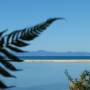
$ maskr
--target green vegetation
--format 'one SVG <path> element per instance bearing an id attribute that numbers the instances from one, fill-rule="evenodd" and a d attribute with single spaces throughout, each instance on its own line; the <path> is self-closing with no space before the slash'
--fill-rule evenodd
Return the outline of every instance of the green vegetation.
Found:
<path id="1" fill-rule="evenodd" d="M 69 74 L 67 70 L 66 69 L 65 74 L 68 78 L 69 82 L 70 80 L 69 86 L 69 90 L 90 90 L 90 71 L 88 71 L 86 70 L 81 73 L 79 79 L 75 78 L 77 79 L 72 79 L 72 78 Z"/>

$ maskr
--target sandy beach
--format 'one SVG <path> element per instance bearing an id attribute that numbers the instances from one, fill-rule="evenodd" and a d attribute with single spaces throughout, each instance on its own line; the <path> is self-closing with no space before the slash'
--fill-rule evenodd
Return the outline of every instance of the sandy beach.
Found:
<path id="1" fill-rule="evenodd" d="M 73 59 L 75 60 L 26 60 L 23 62 L 58 62 L 56 63 L 61 62 L 90 62 L 90 60 L 84 59 L 85 60 L 80 59 L 82 60 L 78 59 Z"/>

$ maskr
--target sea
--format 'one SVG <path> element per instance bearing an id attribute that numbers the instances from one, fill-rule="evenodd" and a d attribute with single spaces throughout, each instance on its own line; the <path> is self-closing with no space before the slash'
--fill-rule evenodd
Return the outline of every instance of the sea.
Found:
<path id="1" fill-rule="evenodd" d="M 80 59 L 78 60 L 83 59 L 90 59 L 90 56 L 24 56 L 19 58 L 24 59 L 26 59 L 33 60 L 31 59 L 35 60 L 33 59 L 38 60 L 38 59 L 41 60 L 69 60 Z"/>
<path id="2" fill-rule="evenodd" d="M 90 72 L 90 63 L 88 62 L 77 62 L 79 63 L 75 62 L 74 63 L 72 62 L 26 62 L 18 63 L 14 62 L 13 64 L 19 69 L 22 69 L 22 71 L 14 72 L 11 73 L 17 77 L 16 79 L 10 78 L 12 79 L 8 79 L 2 78 L 3 81 L 9 85 L 15 85 L 16 87 L 9 89 L 6 90 L 69 90 L 69 83 L 70 83 L 67 77 L 64 72 L 66 71 L 64 70 L 68 70 L 68 72 L 74 80 L 75 78 L 79 79 L 79 75 L 85 70 L 89 70 Z M 41 57 L 35 58 L 37 57 L 31 58 L 32 57 L 28 58 L 30 57 L 26 58 L 22 58 L 24 59 L 33 60 L 33 59 L 38 60 L 38 59 L 43 60 L 47 60 L 47 59 L 51 60 L 56 59 L 56 60 L 60 60 L 65 59 L 63 60 L 74 59 L 90 59 L 90 57 L 82 57 L 78 56 L 80 57 L 63 57 L 65 58 L 61 57 L 56 57 L 58 58 L 54 57 L 53 58 L 51 57 L 47 57 L 43 58 Z"/>

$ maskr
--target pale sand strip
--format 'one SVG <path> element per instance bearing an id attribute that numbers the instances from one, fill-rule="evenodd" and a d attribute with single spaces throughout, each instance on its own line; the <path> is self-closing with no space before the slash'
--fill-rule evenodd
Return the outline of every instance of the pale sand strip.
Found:
<path id="1" fill-rule="evenodd" d="M 24 62 L 90 62 L 90 60 L 82 60 L 78 59 L 80 60 L 76 59 L 78 60 L 24 60 Z"/>

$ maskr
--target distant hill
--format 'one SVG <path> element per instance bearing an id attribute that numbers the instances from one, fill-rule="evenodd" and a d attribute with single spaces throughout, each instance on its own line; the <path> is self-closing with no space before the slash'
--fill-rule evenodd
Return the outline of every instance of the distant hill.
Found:
<path id="1" fill-rule="evenodd" d="M 49 51 L 39 50 L 39 51 L 25 52 L 21 53 L 17 53 L 13 52 L 15 54 L 17 54 L 15 55 L 22 59 L 90 59 L 90 52 L 53 52 Z M 1 54 L 5 57 L 1 52 L 0 54 Z M 8 58 L 7 59 L 8 61 Z"/>

